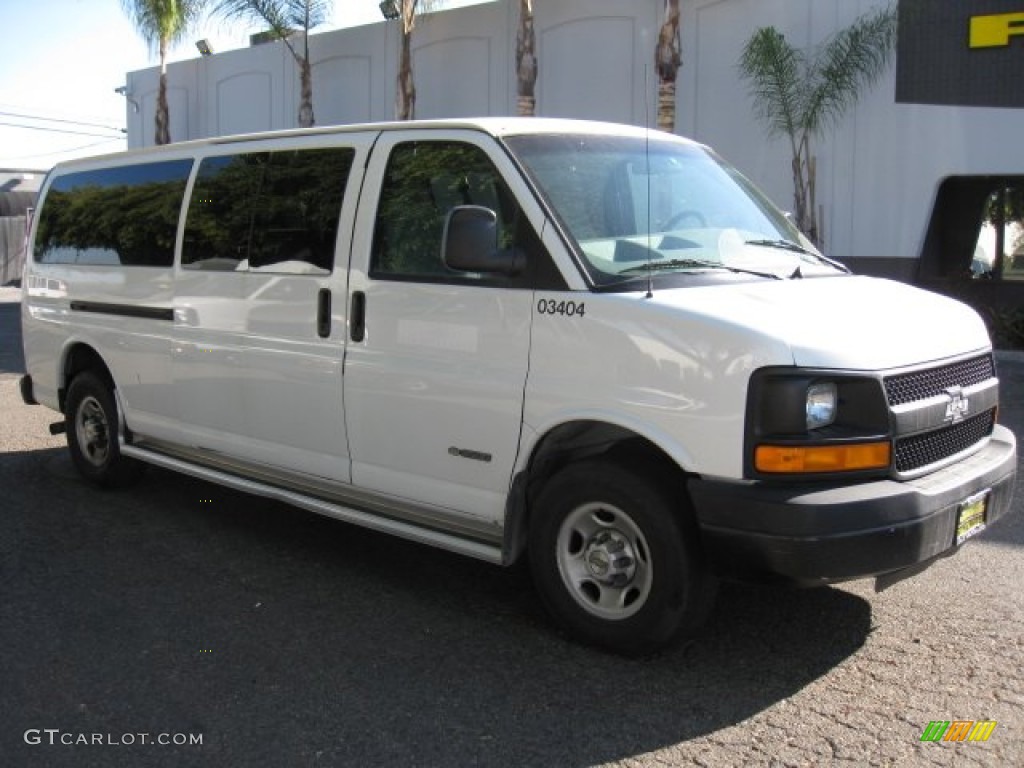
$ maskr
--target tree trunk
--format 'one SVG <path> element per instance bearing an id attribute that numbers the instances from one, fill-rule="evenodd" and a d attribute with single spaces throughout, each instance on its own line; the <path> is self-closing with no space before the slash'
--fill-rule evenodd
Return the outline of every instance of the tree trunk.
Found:
<path id="1" fill-rule="evenodd" d="M 808 161 L 807 193 L 808 221 L 807 236 L 819 249 L 822 245 L 819 228 L 816 198 L 816 157 L 809 154 Z"/>
<path id="2" fill-rule="evenodd" d="M 298 62 L 300 69 L 300 103 L 298 115 L 299 126 L 305 128 L 311 127 L 315 124 L 313 104 L 311 67 L 308 56 Z"/>
<path id="3" fill-rule="evenodd" d="M 414 28 L 417 0 L 402 0 L 401 15 L 401 35 L 398 80 L 398 87 L 396 97 L 396 118 L 400 120 L 412 120 L 415 116 L 415 105 L 416 97 L 411 56 L 411 36 Z"/>
<path id="4" fill-rule="evenodd" d="M 1006 231 L 1007 223 L 1006 188 L 999 188 L 995 195 L 994 217 L 989 217 L 989 222 L 995 230 L 995 244 L 991 270 L 993 276 L 1000 277 L 1003 272 L 1006 260 Z"/>
<path id="5" fill-rule="evenodd" d="M 520 0 L 520 22 L 517 35 L 516 60 L 517 84 L 517 111 L 520 116 L 534 116 L 536 107 L 535 88 L 538 71 L 533 13 L 533 0 Z"/>
<path id="6" fill-rule="evenodd" d="M 657 128 L 662 131 L 672 133 L 675 129 L 676 84 L 674 80 L 670 81 L 659 79 L 658 90 L 658 103 Z"/>
<path id="7" fill-rule="evenodd" d="M 286 30 L 278 33 L 278 37 L 292 57 L 299 70 L 300 84 L 300 98 L 297 116 L 298 126 L 302 128 L 314 127 L 315 122 L 313 104 L 312 81 L 309 46 L 309 27 L 310 23 L 307 4 L 307 13 L 304 23 L 302 52 L 298 51 Z"/>
<path id="8" fill-rule="evenodd" d="M 401 43 L 398 79 L 398 90 L 396 108 L 396 117 L 400 120 L 413 120 L 415 115 L 415 104 L 416 96 L 411 59 L 410 34 L 403 31 Z"/>
<path id="9" fill-rule="evenodd" d="M 160 40 L 160 71 L 157 103 L 155 117 L 155 135 L 154 140 L 156 145 L 163 145 L 171 143 L 169 128 L 169 108 L 167 96 L 167 69 L 166 65 L 167 49 L 167 44 L 165 40 Z"/>
<path id="10" fill-rule="evenodd" d="M 794 223 L 804 234 L 808 234 L 806 187 L 804 179 L 803 162 L 803 152 L 799 152 L 792 157 L 792 166 L 794 197 Z"/>
<path id="11" fill-rule="evenodd" d="M 680 38 L 680 13 L 678 0 L 666 0 L 665 20 L 660 29 L 655 54 L 655 65 L 659 80 L 657 126 L 659 130 L 670 132 L 675 131 L 676 103 L 676 82 L 678 71 L 682 64 Z"/>
<path id="12" fill-rule="evenodd" d="M 805 140 L 799 146 L 792 160 L 792 166 L 794 190 L 794 220 L 797 227 L 818 247 L 822 245 L 820 236 L 816 206 L 816 158 L 811 154 L 809 145 Z"/>

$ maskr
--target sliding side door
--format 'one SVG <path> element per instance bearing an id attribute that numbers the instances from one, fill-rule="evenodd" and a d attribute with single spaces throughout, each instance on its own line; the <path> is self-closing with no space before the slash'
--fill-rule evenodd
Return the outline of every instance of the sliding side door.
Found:
<path id="1" fill-rule="evenodd" d="M 260 466 L 274 474 L 340 481 L 351 478 L 343 408 L 342 368 L 345 342 L 344 312 L 349 246 L 358 180 L 370 138 L 355 134 L 291 146 L 239 144 L 232 153 L 202 158 L 194 186 L 185 227 L 176 311 L 175 380 L 179 412 L 192 446 Z"/>

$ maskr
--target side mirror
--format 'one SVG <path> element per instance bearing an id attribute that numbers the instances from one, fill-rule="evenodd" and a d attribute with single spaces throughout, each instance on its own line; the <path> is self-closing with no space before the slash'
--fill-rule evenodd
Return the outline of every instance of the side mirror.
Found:
<path id="1" fill-rule="evenodd" d="M 442 251 L 444 264 L 451 269 L 466 272 L 514 275 L 521 271 L 524 265 L 524 259 L 518 249 L 498 250 L 497 214 L 489 208 L 468 205 L 455 207 L 447 215 L 443 234 Z"/>

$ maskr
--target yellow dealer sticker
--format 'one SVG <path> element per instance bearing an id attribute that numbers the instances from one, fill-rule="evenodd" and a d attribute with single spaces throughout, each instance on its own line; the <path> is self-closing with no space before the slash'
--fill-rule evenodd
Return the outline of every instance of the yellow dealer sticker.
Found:
<path id="1" fill-rule="evenodd" d="M 986 527 L 986 519 L 987 503 L 991 492 L 987 491 L 977 494 L 962 502 L 958 510 L 956 525 L 956 544 L 960 545 L 969 538 L 983 531 Z"/>

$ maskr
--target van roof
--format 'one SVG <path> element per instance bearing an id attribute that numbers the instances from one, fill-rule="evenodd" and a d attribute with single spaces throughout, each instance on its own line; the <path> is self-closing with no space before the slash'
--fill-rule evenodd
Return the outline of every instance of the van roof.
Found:
<path id="1" fill-rule="evenodd" d="M 597 134 L 610 136 L 641 137 L 648 135 L 647 129 L 625 124 L 562 118 L 510 117 L 481 117 L 477 118 L 374 122 L 368 123 L 320 126 L 195 139 L 166 145 L 147 147 L 67 161 L 54 166 L 55 172 L 98 161 L 126 161 L 152 155 L 160 155 L 179 151 L 186 154 L 191 150 L 218 145 L 291 138 L 340 135 L 352 133 L 403 131 L 422 129 L 433 130 L 474 130 L 496 137 L 535 134 Z M 680 137 L 651 130 L 660 136 L 686 141 Z"/>

